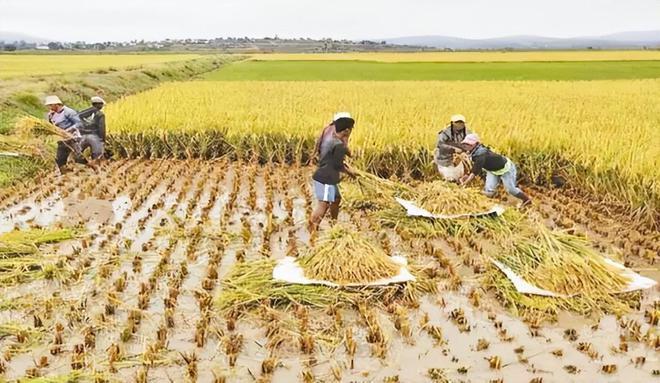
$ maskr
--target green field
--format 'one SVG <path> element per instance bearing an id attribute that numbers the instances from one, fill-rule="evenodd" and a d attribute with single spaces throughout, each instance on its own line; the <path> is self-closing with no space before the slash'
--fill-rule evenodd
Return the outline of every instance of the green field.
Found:
<path id="1" fill-rule="evenodd" d="M 235 81 L 251 80 L 264 81 L 338 81 L 385 81 L 408 80 L 478 81 L 482 80 L 584 80 L 660 78 L 660 61 L 538 62 L 498 62 L 476 63 L 431 63 L 417 62 L 395 63 L 352 61 L 248 61 L 233 64 L 204 76 L 208 80 Z"/>

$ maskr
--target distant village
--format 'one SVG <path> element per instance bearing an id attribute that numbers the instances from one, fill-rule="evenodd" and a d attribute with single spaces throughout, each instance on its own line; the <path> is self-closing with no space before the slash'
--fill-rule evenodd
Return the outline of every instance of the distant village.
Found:
<path id="1" fill-rule="evenodd" d="M 21 41 L 4 42 L 0 40 L 0 51 L 8 52 L 29 50 L 46 51 L 98 51 L 121 52 L 172 51 L 219 51 L 228 53 L 281 52 L 291 53 L 304 52 L 312 53 L 378 51 L 421 51 L 427 49 L 433 49 L 419 46 L 389 44 L 385 41 L 376 41 L 364 40 L 360 41 L 304 38 L 294 39 L 282 39 L 277 37 L 251 38 L 246 37 L 238 38 L 190 39 L 167 39 L 160 41 L 133 40 L 128 42 L 117 42 L 111 41 L 90 43 L 82 41 L 74 42 L 60 42 L 54 41 L 41 43 Z"/>

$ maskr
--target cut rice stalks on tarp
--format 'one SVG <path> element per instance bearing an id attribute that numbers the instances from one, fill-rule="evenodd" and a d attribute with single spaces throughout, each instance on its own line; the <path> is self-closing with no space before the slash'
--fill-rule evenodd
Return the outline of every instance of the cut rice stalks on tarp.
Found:
<path id="1" fill-rule="evenodd" d="M 358 302 L 366 300 L 375 304 L 379 302 L 385 305 L 395 301 L 400 301 L 406 304 L 416 304 L 423 294 L 429 294 L 437 292 L 437 273 L 430 271 L 433 266 L 420 266 L 408 265 L 416 279 L 414 282 L 409 282 L 393 285 L 357 288 L 353 287 L 338 288 L 319 285 L 306 285 L 286 283 L 275 281 L 272 276 L 277 261 L 268 259 L 241 263 L 234 266 L 222 282 L 222 289 L 216 302 L 220 312 L 246 312 L 265 304 L 271 307 L 286 308 L 298 305 L 303 305 L 321 308 L 325 308 L 340 303 L 354 305 Z"/>
<path id="2" fill-rule="evenodd" d="M 505 210 L 476 190 L 441 181 L 422 183 L 411 186 L 395 181 L 380 178 L 370 173 L 361 172 L 356 181 L 346 183 L 341 190 L 349 207 L 374 213 L 379 222 L 387 227 L 396 228 L 400 235 L 406 237 L 419 236 L 430 237 L 442 234 L 459 235 L 487 230 L 497 232 L 510 230 L 509 226 L 517 224 L 519 214 L 509 213 L 511 209 Z M 422 214 L 409 214 L 411 204 L 421 208 L 418 213 L 423 210 Z M 404 208 L 400 201 L 406 201 L 408 206 Z"/>
<path id="3" fill-rule="evenodd" d="M 362 234 L 341 225 L 335 225 L 322 236 L 313 247 L 296 261 L 307 280 L 324 281 L 342 286 L 349 285 L 368 285 L 376 282 L 390 280 L 400 275 L 404 269 L 404 273 L 409 274 L 400 260 L 395 260 L 381 248 L 373 243 Z"/>
<path id="4" fill-rule="evenodd" d="M 630 274 L 610 262 L 602 255 L 590 247 L 588 241 L 584 238 L 561 231 L 548 229 L 540 223 L 531 223 L 533 225 L 512 236 L 503 238 L 498 251 L 494 253 L 494 259 L 532 286 L 538 288 L 537 292 L 524 293 L 519 291 L 510 278 L 501 269 L 494 266 L 486 275 L 485 282 L 486 286 L 494 289 L 495 293 L 505 306 L 524 317 L 543 316 L 554 318 L 560 310 L 564 309 L 587 315 L 594 313 L 607 313 L 622 315 L 628 312 L 631 306 L 638 304 L 641 293 L 627 292 L 632 281 Z"/>

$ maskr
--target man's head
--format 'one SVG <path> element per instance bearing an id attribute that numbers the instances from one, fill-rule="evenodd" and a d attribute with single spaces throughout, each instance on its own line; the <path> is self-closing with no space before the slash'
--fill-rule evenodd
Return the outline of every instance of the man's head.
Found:
<path id="1" fill-rule="evenodd" d="M 462 139 L 461 145 L 466 151 L 470 151 L 474 149 L 480 142 L 480 140 L 477 134 L 467 134 L 463 140 Z"/>
<path id="2" fill-rule="evenodd" d="M 105 102 L 101 97 L 95 96 L 91 98 L 91 100 L 92 106 L 100 110 L 101 109 L 104 107 L 105 103 Z"/>
<path id="3" fill-rule="evenodd" d="M 355 123 L 354 119 L 347 117 L 341 117 L 334 121 L 336 136 L 341 139 L 348 138 L 353 128 Z"/>
<path id="4" fill-rule="evenodd" d="M 54 95 L 51 95 L 46 97 L 44 104 L 46 106 L 52 111 L 54 112 L 58 112 L 62 109 L 63 105 L 62 101 L 60 100 L 58 96 Z"/>
<path id="5" fill-rule="evenodd" d="M 465 122 L 466 120 L 464 116 L 459 114 L 457 114 L 452 116 L 451 117 L 450 121 L 452 128 L 453 131 L 461 131 L 465 129 Z"/>
<path id="6" fill-rule="evenodd" d="M 338 112 L 334 114 L 332 122 L 334 125 L 336 121 L 342 118 L 352 118 L 351 114 L 348 112 Z"/>

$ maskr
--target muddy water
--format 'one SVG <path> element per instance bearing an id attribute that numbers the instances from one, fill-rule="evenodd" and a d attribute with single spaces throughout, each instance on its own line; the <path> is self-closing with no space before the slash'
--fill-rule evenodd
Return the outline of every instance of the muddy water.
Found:
<path id="1" fill-rule="evenodd" d="M 621 324 L 615 317 L 587 318 L 562 312 L 557 323 L 533 329 L 508 312 L 487 293 L 476 308 L 468 295 L 479 286 L 479 277 L 465 259 L 480 261 L 480 254 L 468 248 L 456 249 L 441 237 L 431 242 L 449 258 L 463 282 L 455 291 L 442 279 L 438 295 L 422 297 L 417 308 L 407 309 L 413 336 L 405 339 L 395 327 L 394 318 L 375 302 L 372 308 L 388 345 L 385 357 L 376 356 L 367 340 L 369 330 L 357 309 L 342 307 L 340 324 L 324 310 L 309 309 L 310 330 L 316 340 L 311 354 L 300 351 L 300 319 L 293 309 L 282 313 L 280 323 L 289 335 L 288 340 L 274 351 L 268 350 L 267 320 L 257 314 L 244 315 L 231 330 L 227 319 L 213 310 L 207 314 L 201 310 L 198 297 L 204 293 L 214 297 L 221 293 L 220 281 L 243 254 L 245 261 L 261 259 L 268 197 L 272 199 L 274 228 L 269 255 L 276 259 L 285 256 L 291 232 L 301 252 L 310 243 L 306 223 L 310 202 L 309 170 L 275 166 L 254 168 L 236 163 L 183 161 L 128 161 L 111 165 L 95 176 L 83 171 L 65 176 L 52 191 L 42 193 L 36 188 L 9 205 L 0 214 L 0 232 L 25 227 L 83 224 L 96 235 L 83 246 L 81 239 L 50 246 L 47 251 L 69 256 L 67 265 L 82 272 L 80 278 L 59 282 L 42 280 L 1 289 L 3 298 L 35 302 L 0 312 L 0 323 L 19 323 L 34 330 L 34 314 L 44 323 L 27 342 L 19 343 L 15 332 L 0 337 L 0 350 L 6 370 L 0 379 L 21 379 L 42 355 L 48 358 L 48 366 L 37 368 L 40 375 L 53 376 L 69 373 L 75 346 L 84 343 L 89 328 L 95 329 L 95 341 L 85 349 L 85 371 L 97 370 L 122 380 L 134 381 L 147 364 L 143 359 L 149 346 L 155 344 L 158 331 L 166 322 L 166 300 L 185 267 L 174 308 L 173 327 L 167 328 L 165 347 L 157 350 L 154 364 L 147 368 L 147 381 L 187 381 L 193 373 L 198 382 L 213 382 L 214 376 L 224 376 L 227 382 L 302 382 L 304 371 L 314 381 L 375 382 L 397 377 L 399 382 L 430 382 L 429 369 L 439 369 L 450 381 L 485 382 L 498 379 L 508 382 L 526 382 L 539 377 L 545 382 L 648 382 L 660 364 L 657 351 L 644 342 L 628 341 L 627 350 L 619 353 Z M 402 240 L 394 231 L 385 231 L 394 249 L 423 264 L 435 261 L 417 241 Z M 640 334 L 658 334 L 658 327 L 649 325 L 643 315 L 659 297 L 658 290 L 646 291 L 641 310 L 623 318 L 640 324 Z M 225 233 L 227 242 L 219 257 L 218 278 L 211 286 L 203 286 L 212 258 L 218 251 L 218 235 Z M 376 238 L 365 216 L 343 211 L 339 220 Z M 231 368 L 224 346 L 232 334 L 244 337 L 235 366 Z M 108 348 L 117 343 L 123 352 L 115 373 L 109 372 Z M 350 328 L 358 346 L 353 359 L 347 354 L 343 336 Z M 61 352 L 52 355 L 56 322 L 63 325 Z M 196 342 L 196 332 L 203 315 L 209 315 L 203 345 Z M 129 338 L 122 339 L 133 311 L 141 314 Z M 278 360 L 272 375 L 262 373 L 262 363 L 271 356 Z M 461 309 L 469 328 L 458 326 L 450 314 Z M 192 248 L 192 229 L 202 224 L 204 235 Z M 594 359 L 581 351 L 580 343 L 589 343 L 598 354 Z M 441 329 L 442 342 L 429 336 L 429 325 Z M 252 234 L 247 243 L 241 236 L 244 221 L 248 223 Z M 501 368 L 492 369 L 487 359 L 498 355 L 501 359 Z M 609 376 L 600 370 L 607 364 L 616 364 L 617 372 Z M 145 306 L 141 306 L 140 290 L 151 284 Z M 658 276 L 654 266 L 647 265 L 640 272 Z M 196 357 L 193 367 L 186 363 L 182 355 Z M 67 191 L 66 185 L 83 185 L 80 191 Z M 239 183 L 233 204 L 229 204 L 235 182 Z M 266 194 L 265 173 L 274 192 Z M 487 349 L 477 350 L 479 339 L 488 343 Z M 574 340 L 564 336 L 567 329 L 575 330 Z M 645 357 L 645 364 L 633 363 L 637 357 Z M 250 208 L 253 188 L 255 208 Z M 427 314 L 430 324 L 421 324 Z M 15 349 L 11 358 L 6 352 Z"/>

